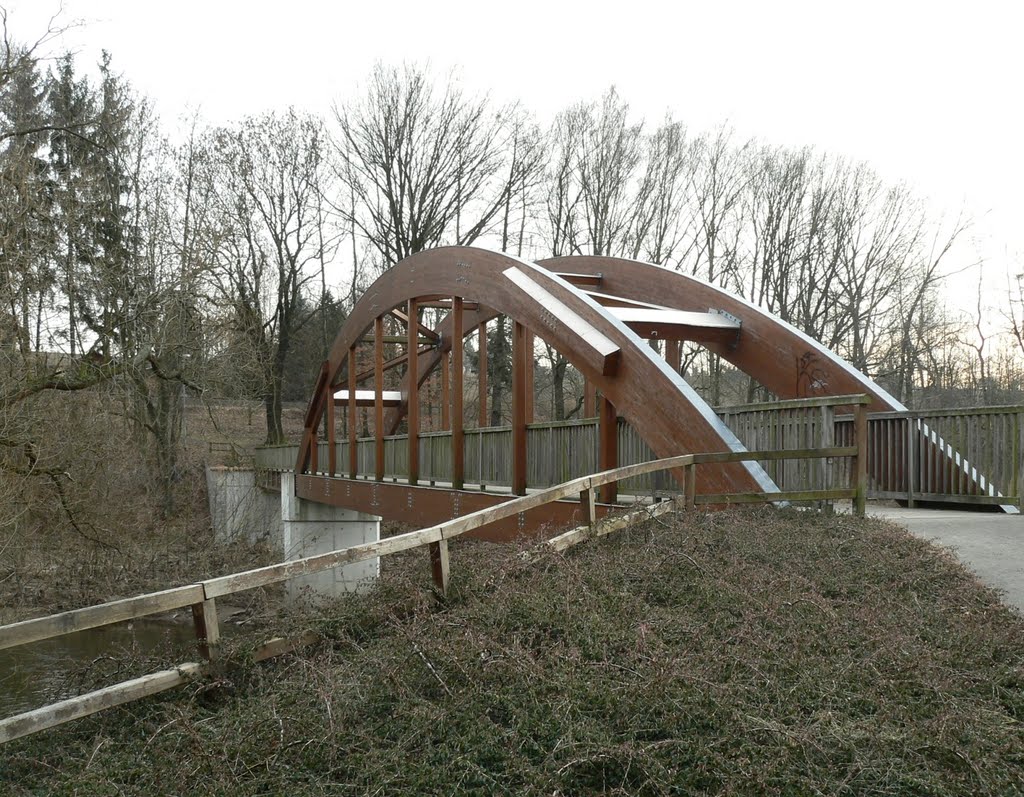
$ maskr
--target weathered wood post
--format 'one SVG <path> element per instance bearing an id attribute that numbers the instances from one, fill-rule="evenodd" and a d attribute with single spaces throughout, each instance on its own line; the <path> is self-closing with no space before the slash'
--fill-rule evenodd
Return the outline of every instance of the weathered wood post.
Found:
<path id="1" fill-rule="evenodd" d="M 219 647 L 219 626 L 214 598 L 210 598 L 191 606 L 195 631 L 200 655 L 208 661 L 212 661 L 216 658 Z"/>
<path id="2" fill-rule="evenodd" d="M 451 479 L 453 489 L 461 490 L 464 485 L 465 456 L 464 433 L 464 391 L 463 370 L 465 366 L 462 334 L 463 324 L 463 298 L 455 296 L 452 303 L 452 341 L 451 352 L 453 364 L 451 422 L 452 470 Z"/>
<path id="3" fill-rule="evenodd" d="M 582 521 L 588 525 L 592 531 L 597 520 L 596 503 L 596 494 L 594 489 L 588 485 L 587 489 L 580 492 L 580 498 L 582 517 Z"/>
<path id="4" fill-rule="evenodd" d="M 908 414 L 905 419 L 906 425 L 906 455 L 905 459 L 907 496 L 907 506 L 912 509 L 915 505 L 915 478 L 917 474 L 917 438 L 918 424 L 916 419 Z"/>
<path id="5" fill-rule="evenodd" d="M 685 507 L 690 510 L 695 509 L 696 505 L 696 463 L 691 463 L 685 466 Z"/>
<path id="6" fill-rule="evenodd" d="M 435 586 L 443 596 L 447 596 L 448 590 L 450 568 L 448 542 L 443 539 L 437 542 L 429 544 L 429 548 L 432 570 L 432 575 Z"/>
<path id="7" fill-rule="evenodd" d="M 858 452 L 855 458 L 854 475 L 855 483 L 854 514 L 859 517 L 864 517 L 866 510 L 867 484 L 867 436 L 867 408 L 866 403 L 859 403 L 855 405 L 854 422 L 854 439 Z"/>

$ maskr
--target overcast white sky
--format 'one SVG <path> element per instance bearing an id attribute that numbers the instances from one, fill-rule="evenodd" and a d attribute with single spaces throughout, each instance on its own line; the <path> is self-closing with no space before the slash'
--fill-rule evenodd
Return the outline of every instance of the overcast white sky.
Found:
<path id="1" fill-rule="evenodd" d="M 638 114 L 656 122 L 668 110 L 697 130 L 729 120 L 741 135 L 793 146 L 809 145 L 869 163 L 889 179 L 904 179 L 954 216 L 963 206 L 976 220 L 974 243 L 986 262 L 986 280 L 1004 283 L 1006 270 L 1024 271 L 1024 136 L 1022 132 L 1024 5 L 1016 0 L 956 2 L 795 2 L 652 2 L 648 0 L 467 2 L 463 0 L 360 2 L 193 0 L 64 0 L 62 19 L 85 22 L 64 40 L 87 60 L 97 60 L 101 47 L 112 51 L 115 67 L 155 101 L 168 122 L 192 106 L 213 123 L 288 105 L 327 113 L 332 102 L 351 95 L 376 61 L 429 60 L 437 67 L 460 66 L 466 83 L 501 100 L 520 99 L 544 121 L 565 106 L 616 85 Z M 41 30 L 60 5 L 49 0 L 8 0 L 11 32 L 22 40 Z M 975 256 L 964 249 L 959 256 L 966 262 Z"/>

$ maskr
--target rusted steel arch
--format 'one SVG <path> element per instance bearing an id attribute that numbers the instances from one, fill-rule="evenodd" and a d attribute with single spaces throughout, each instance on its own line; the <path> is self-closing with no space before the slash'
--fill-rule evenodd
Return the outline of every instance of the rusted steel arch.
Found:
<path id="1" fill-rule="evenodd" d="M 723 310 L 741 321 L 742 332 L 734 346 L 705 344 L 712 351 L 758 381 L 782 399 L 865 393 L 873 398 L 872 411 L 901 411 L 907 408 L 872 380 L 818 342 L 786 322 L 740 297 L 702 280 L 654 264 L 612 257 L 570 256 L 540 260 L 537 264 L 552 271 L 577 273 L 593 278 L 600 274 L 600 284 L 593 291 L 616 297 L 690 311 Z"/>
<path id="2" fill-rule="evenodd" d="M 306 416 L 306 430 L 296 466 L 297 473 L 306 473 L 315 429 L 340 380 L 349 350 L 363 338 L 378 317 L 414 298 L 457 296 L 507 316 L 554 346 L 602 392 L 615 408 L 618 415 L 629 421 L 658 457 L 701 451 L 744 451 L 740 441 L 696 393 L 644 340 L 581 290 L 546 269 L 508 255 L 477 248 L 447 247 L 412 255 L 384 273 L 364 294 L 339 332 L 323 370 Z M 708 493 L 777 491 L 777 487 L 755 462 L 699 470 L 698 490 Z"/>

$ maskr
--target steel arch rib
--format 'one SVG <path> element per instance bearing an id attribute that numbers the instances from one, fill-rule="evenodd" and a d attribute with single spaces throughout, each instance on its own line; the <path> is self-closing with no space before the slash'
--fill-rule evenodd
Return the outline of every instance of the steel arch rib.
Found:
<path id="1" fill-rule="evenodd" d="M 328 379 L 320 397 L 315 397 L 311 411 L 323 404 L 339 377 L 348 352 L 367 332 L 376 318 L 412 298 L 428 296 L 458 296 L 518 321 L 559 350 L 607 396 L 620 416 L 629 421 L 658 457 L 694 452 L 745 450 L 742 444 L 706 403 L 639 336 L 581 290 L 544 267 L 507 255 L 478 248 L 446 247 L 412 255 L 384 273 L 363 295 L 333 344 L 326 369 Z M 753 462 L 698 469 L 698 489 L 703 493 L 772 492 L 779 490 L 760 466 Z M 554 316 L 528 287 L 508 273 L 510 269 L 526 277 L 525 283 L 537 286 L 619 349 L 620 355 L 614 373 L 602 372 L 599 361 L 570 327 Z M 300 472 L 309 446 L 304 444 L 299 460 Z M 490 316 L 482 312 L 472 323 Z"/>

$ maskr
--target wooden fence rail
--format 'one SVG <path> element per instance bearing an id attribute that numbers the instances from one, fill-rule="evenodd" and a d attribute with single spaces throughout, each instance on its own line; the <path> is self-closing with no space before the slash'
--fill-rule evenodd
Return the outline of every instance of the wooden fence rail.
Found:
<path id="1" fill-rule="evenodd" d="M 863 516 L 866 493 L 866 437 L 860 434 L 856 445 L 796 450 L 691 454 L 638 463 L 582 477 L 430 527 L 332 552 L 214 578 L 168 590 L 0 626 L 0 649 L 11 648 L 80 631 L 188 606 L 192 608 L 201 654 L 208 660 L 215 658 L 219 639 L 215 599 L 243 591 L 277 584 L 296 577 L 420 547 L 429 548 L 435 585 L 446 594 L 449 580 L 448 541 L 489 524 L 554 501 L 578 496 L 584 524 L 547 542 L 559 550 L 589 537 L 604 534 L 642 516 L 656 516 L 681 506 L 691 508 L 698 505 L 816 500 L 853 499 L 855 512 Z M 756 461 L 810 460 L 835 457 L 851 459 L 852 484 L 840 489 L 700 496 L 695 494 L 696 469 L 703 465 Z M 124 702 L 178 686 L 203 671 L 203 663 L 188 662 L 172 669 L 135 679 L 0 721 L 0 744 Z M 682 497 L 656 503 L 621 517 L 595 518 L 595 491 L 604 485 L 636 477 L 682 469 L 687 489 Z M 863 427 L 863 404 L 856 408 Z"/>

